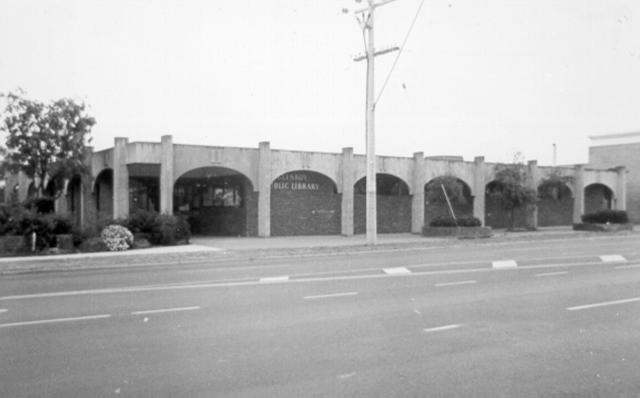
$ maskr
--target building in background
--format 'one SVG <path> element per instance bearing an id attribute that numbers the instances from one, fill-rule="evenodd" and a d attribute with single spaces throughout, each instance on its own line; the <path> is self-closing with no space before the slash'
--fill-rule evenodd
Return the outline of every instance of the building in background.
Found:
<path id="1" fill-rule="evenodd" d="M 621 180 L 619 190 L 626 189 L 626 209 L 632 222 L 637 224 L 640 223 L 640 132 L 625 133 L 591 136 L 592 144 L 589 149 L 589 166 L 595 168 L 610 168 L 625 167 L 627 171 L 625 175 L 626 182 Z"/>
<path id="2" fill-rule="evenodd" d="M 166 135 L 158 142 L 129 142 L 127 138 L 116 138 L 113 148 L 90 153 L 90 177 L 74 177 L 66 184 L 64 193 L 56 202 L 55 211 L 73 216 L 77 223 L 85 227 L 102 224 L 111 219 L 122 218 L 139 209 L 186 216 L 194 234 L 237 236 L 277 236 L 331 234 L 353 235 L 365 232 L 365 156 L 354 154 L 352 148 L 344 148 L 341 153 L 308 152 L 272 149 L 267 141 L 254 148 L 220 147 L 174 144 L 172 136 Z M 508 217 L 487 192 L 493 185 L 499 164 L 486 162 L 482 156 L 466 162 L 460 157 L 426 157 L 419 151 L 411 157 L 377 156 L 377 220 L 379 233 L 421 232 L 422 226 L 438 215 L 449 214 L 444 204 L 427 202 L 425 193 L 437 177 L 454 177 L 462 186 L 463 200 L 453 206 L 457 216 L 476 216 L 486 225 L 499 229 L 508 225 Z M 562 178 L 562 184 L 554 186 L 553 193 L 538 204 L 536 211 L 518 213 L 516 226 L 538 226 L 569 225 L 579 221 L 582 214 L 605 208 L 625 209 L 625 167 L 596 169 L 582 165 L 551 167 L 538 166 L 535 160 L 527 164 L 530 187 L 540 191 L 551 178 Z M 13 192 L 21 201 L 29 195 L 29 181 L 21 175 L 7 177 L 5 192 Z"/>

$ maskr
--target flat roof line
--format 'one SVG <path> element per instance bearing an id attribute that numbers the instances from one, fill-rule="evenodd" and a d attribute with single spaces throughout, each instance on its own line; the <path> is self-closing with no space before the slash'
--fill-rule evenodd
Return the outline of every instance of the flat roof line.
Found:
<path id="1" fill-rule="evenodd" d="M 631 132 L 621 133 L 609 134 L 599 135 L 589 136 L 588 138 L 592 140 L 602 140 L 614 138 L 615 138 L 636 137 L 634 136 L 640 137 L 640 131 L 636 132 Z"/>

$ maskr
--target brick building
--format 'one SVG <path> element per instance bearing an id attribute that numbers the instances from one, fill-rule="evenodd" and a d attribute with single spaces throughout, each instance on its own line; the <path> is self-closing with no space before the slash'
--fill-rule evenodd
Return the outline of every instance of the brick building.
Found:
<path id="1" fill-rule="evenodd" d="M 640 132 L 603 135 L 594 136 L 590 137 L 592 144 L 589 150 L 589 166 L 595 168 L 614 168 L 622 166 L 626 168 L 627 172 L 624 177 L 627 181 L 620 181 L 621 185 L 620 189 L 626 189 L 626 209 L 624 203 L 619 207 L 627 210 L 630 218 L 633 223 L 640 223 Z"/>
<path id="2" fill-rule="evenodd" d="M 344 148 L 341 153 L 304 152 L 272 149 L 267 141 L 254 148 L 219 147 L 175 144 L 168 134 L 158 142 L 128 142 L 128 138 L 116 138 L 113 148 L 90 153 L 90 178 L 74 177 L 66 184 L 63 195 L 56 201 L 56 212 L 71 214 L 79 224 L 88 227 L 101 221 L 125 217 L 137 208 L 187 216 L 195 234 L 266 237 L 281 235 L 335 234 L 351 235 L 365 232 L 365 156 L 354 154 L 352 148 Z M 497 228 L 506 226 L 507 217 L 485 192 L 492 186 L 498 164 L 485 162 L 482 156 L 468 162 L 459 157 L 426 157 L 419 152 L 410 157 L 377 156 L 378 231 L 382 233 L 403 232 L 419 233 L 423 225 L 435 216 L 449 212 L 442 204 L 427 202 L 425 192 L 436 177 L 453 176 L 461 184 L 464 200 L 455 206 L 457 216 L 473 215 L 487 225 Z M 542 200 L 532 212 L 518 214 L 519 225 L 571 225 L 586 211 L 601 208 L 625 208 L 625 169 L 601 170 L 582 166 L 543 167 L 531 160 L 527 166 L 530 186 L 538 190 L 551 175 L 565 177 L 563 185 L 555 188 L 554 198 Z M 22 176 L 8 176 L 5 189 L 23 199 L 29 195 L 29 182 Z"/>

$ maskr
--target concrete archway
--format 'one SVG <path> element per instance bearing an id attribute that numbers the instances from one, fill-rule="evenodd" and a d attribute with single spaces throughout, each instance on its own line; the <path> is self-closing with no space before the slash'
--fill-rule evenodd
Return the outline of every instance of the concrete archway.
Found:
<path id="1" fill-rule="evenodd" d="M 599 183 L 594 183 L 586 186 L 584 189 L 584 213 L 587 214 L 596 212 L 600 210 L 605 210 L 612 209 L 614 194 L 612 189 L 606 185 Z"/>
<path id="2" fill-rule="evenodd" d="M 341 225 L 341 194 L 338 194 L 336 183 L 326 175 L 314 171 L 304 170 L 296 170 L 279 175 L 271 185 L 271 236 L 308 235 L 339 234 Z"/>
<path id="3" fill-rule="evenodd" d="M 257 196 L 249 179 L 243 174 L 235 170 L 223 167 L 201 167 L 189 171 L 180 176 L 175 182 L 173 193 L 174 214 L 186 216 L 193 234 L 229 236 L 256 236 L 257 224 Z"/>
<path id="4" fill-rule="evenodd" d="M 411 202 L 412 198 L 409 192 L 409 187 L 406 182 L 396 176 L 389 174 L 378 173 L 376 176 L 377 231 L 380 233 L 390 233 L 411 232 Z M 359 234 L 366 232 L 366 177 L 363 177 L 354 184 L 354 233 Z"/>
<path id="5" fill-rule="evenodd" d="M 103 169 L 96 177 L 93 186 L 93 194 L 95 199 L 96 213 L 98 217 L 98 220 L 108 220 L 113 218 L 113 170 L 109 168 L 107 169 Z M 78 195 L 68 199 L 68 203 L 74 203 L 76 196 L 78 202 L 80 204 L 81 181 L 77 179 L 77 184 L 70 183 L 68 190 L 68 195 Z M 77 208 L 79 210 L 79 204 Z"/>
<path id="6" fill-rule="evenodd" d="M 424 195 L 425 199 L 424 210 L 424 225 L 428 225 L 434 219 L 440 217 L 452 217 L 446 201 L 442 187 L 444 185 L 455 214 L 456 218 L 473 216 L 473 197 L 471 194 L 471 188 L 462 180 L 453 176 L 439 176 L 429 181 L 424 187 Z"/>
<path id="7" fill-rule="evenodd" d="M 573 221 L 572 217 L 574 204 L 574 196 L 569 186 L 565 183 L 561 181 L 544 181 L 537 188 L 539 200 L 537 204 L 538 212 L 538 226 L 551 226 L 572 225 Z"/>

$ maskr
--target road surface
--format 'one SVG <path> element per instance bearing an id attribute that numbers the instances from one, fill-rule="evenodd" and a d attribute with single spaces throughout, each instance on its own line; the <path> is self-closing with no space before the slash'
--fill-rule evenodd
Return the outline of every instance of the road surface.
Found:
<path id="1" fill-rule="evenodd" d="M 0 397 L 214 396 L 281 397 L 317 396 L 382 397 L 398 396 L 557 397 L 640 397 L 640 236 L 619 236 L 491 244 L 466 243 L 446 248 L 417 248 L 222 260 L 218 257 L 173 265 L 169 257 L 148 258 L 158 266 L 1 276 L 0 282 Z"/>

